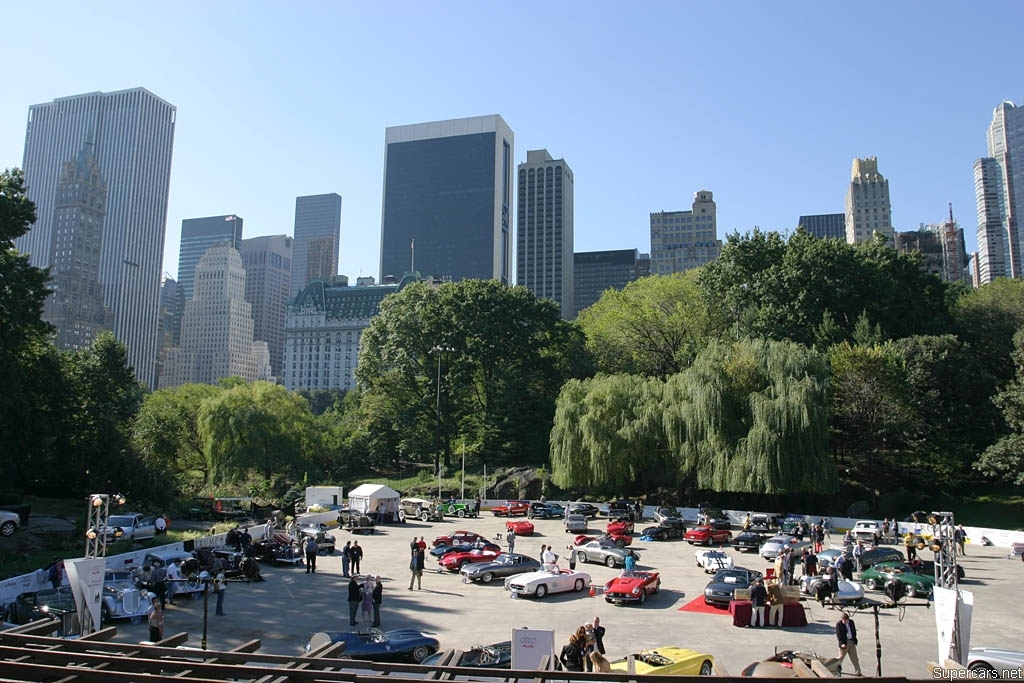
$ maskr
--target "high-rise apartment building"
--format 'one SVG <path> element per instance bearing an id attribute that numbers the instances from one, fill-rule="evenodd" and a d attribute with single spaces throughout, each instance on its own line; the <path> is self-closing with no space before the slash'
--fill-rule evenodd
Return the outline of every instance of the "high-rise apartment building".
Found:
<path id="1" fill-rule="evenodd" d="M 992 121 L 987 131 L 988 156 L 975 162 L 974 174 L 978 222 L 977 233 L 979 270 L 978 277 L 982 285 L 1000 277 L 1024 278 L 1024 170 L 1024 107 L 1018 107 L 1006 100 L 995 108 Z"/>
<path id="2" fill-rule="evenodd" d="M 506 284 L 511 282 L 514 135 L 500 115 L 476 117 L 386 128 L 381 243 L 381 279 L 413 271 L 444 279 L 494 279 Z"/>
<path id="3" fill-rule="evenodd" d="M 701 190 L 695 193 L 691 210 L 650 213 L 651 257 L 651 270 L 653 274 L 666 274 L 686 271 L 717 260 L 721 254 L 722 242 L 717 237 L 717 208 L 713 198 L 713 193 L 707 190 Z"/>
<path id="4" fill-rule="evenodd" d="M 609 289 L 622 290 L 628 283 L 652 273 L 649 255 L 640 253 L 637 249 L 607 251 L 579 252 L 574 254 L 574 278 L 575 288 L 574 295 L 575 315 L 597 302 L 603 292 Z"/>
<path id="5" fill-rule="evenodd" d="M 266 342 L 254 342 L 251 306 L 245 299 L 246 274 L 239 252 L 226 241 L 208 248 L 195 268 L 195 285 L 192 298 L 186 302 L 181 328 L 181 346 L 167 351 L 159 385 L 163 388 L 189 383 L 215 384 L 219 379 L 238 376 L 248 381 L 271 379 L 270 360 Z"/>
<path id="6" fill-rule="evenodd" d="M 57 188 L 64 162 L 75 157 L 86 139 L 93 141 L 93 153 L 107 185 L 99 279 L 106 304 L 113 314 L 113 332 L 127 347 L 128 359 L 140 381 L 154 386 L 160 286 L 176 108 L 142 87 L 110 93 L 97 92 L 63 98 L 30 107 L 23 160 L 28 196 L 36 205 L 37 221 L 17 242 L 18 249 L 30 254 L 31 264 L 40 267 L 50 266 L 55 239 Z"/>
<path id="7" fill-rule="evenodd" d="M 245 299 L 251 304 L 255 339 L 267 341 L 272 369 L 277 378 L 283 376 L 284 335 L 291 280 L 293 239 L 285 234 L 242 239 L 240 251 L 246 274 Z"/>
<path id="8" fill-rule="evenodd" d="M 50 285 L 52 292 L 45 302 L 43 319 L 56 327 L 55 345 L 64 350 L 81 350 L 90 347 L 98 334 L 112 329 L 113 317 L 104 300 L 100 274 L 104 219 L 106 210 L 107 186 L 93 152 L 93 143 L 87 139 L 76 158 L 65 163 L 57 183 L 53 222 L 53 253 L 51 258 Z"/>
<path id="9" fill-rule="evenodd" d="M 177 314 L 177 282 L 165 271 L 161 279 L 157 343 L 157 352 L 156 375 L 158 379 L 162 373 L 167 352 L 174 347 L 174 334 L 179 318 Z"/>
<path id="10" fill-rule="evenodd" d="M 340 243 L 342 197 L 335 193 L 296 197 L 293 237 L 290 298 L 297 296 L 312 280 L 327 280 L 337 275 Z"/>
<path id="11" fill-rule="evenodd" d="M 841 213 L 835 214 L 807 215 L 800 216 L 797 225 L 802 227 L 813 236 L 820 238 L 846 239 L 845 214 Z"/>
<path id="12" fill-rule="evenodd" d="M 518 165 L 517 258 L 517 271 L 516 284 L 528 287 L 537 297 L 551 300 L 559 304 L 562 317 L 568 320 L 576 316 L 573 301 L 573 214 L 574 184 L 573 173 L 563 159 L 553 160 L 546 149 L 527 151 L 527 161 Z"/>
<path id="13" fill-rule="evenodd" d="M 240 217 L 232 214 L 218 216 L 186 219 L 182 220 L 179 252 L 177 286 L 176 324 L 174 338 L 174 345 L 180 345 L 180 325 L 186 301 L 191 300 L 193 293 L 195 270 L 201 258 L 210 247 L 221 242 L 227 242 L 232 248 L 239 249 L 242 238 L 244 220 Z"/>
<path id="14" fill-rule="evenodd" d="M 850 185 L 845 198 L 845 217 L 846 241 L 850 244 L 871 240 L 875 232 L 884 235 L 890 247 L 894 244 L 895 232 L 892 226 L 889 183 L 878 171 L 877 157 L 868 158 L 855 158 L 852 165 Z"/>

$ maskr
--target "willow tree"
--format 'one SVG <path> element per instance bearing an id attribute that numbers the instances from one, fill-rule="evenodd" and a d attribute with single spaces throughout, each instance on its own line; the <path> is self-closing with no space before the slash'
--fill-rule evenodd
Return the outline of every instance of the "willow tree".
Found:
<path id="1" fill-rule="evenodd" d="M 683 476 L 692 476 L 698 488 L 718 491 L 777 494 L 804 492 L 833 492 L 837 486 L 836 470 L 828 454 L 828 371 L 826 362 L 819 353 L 794 343 L 747 339 L 733 344 L 715 343 L 700 354 L 690 368 L 666 381 L 662 402 L 663 427 L 670 456 L 674 458 Z"/>

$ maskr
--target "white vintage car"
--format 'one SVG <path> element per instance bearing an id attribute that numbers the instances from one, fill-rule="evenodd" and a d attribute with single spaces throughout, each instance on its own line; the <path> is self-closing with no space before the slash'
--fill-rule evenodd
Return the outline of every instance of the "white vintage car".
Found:
<path id="1" fill-rule="evenodd" d="M 838 583 L 838 594 L 834 596 L 834 602 L 843 605 L 857 605 L 864 599 L 864 588 L 862 583 L 840 579 Z M 820 588 L 826 583 L 826 577 L 822 575 L 805 575 L 800 580 L 800 589 L 802 593 L 818 598 Z M 831 600 L 831 595 L 827 597 L 823 594 L 819 594 L 826 600 Z"/>
<path id="2" fill-rule="evenodd" d="M 505 581 L 504 588 L 515 596 L 535 596 L 543 599 L 547 594 L 572 591 L 580 592 L 591 585 L 591 576 L 584 572 L 569 570 L 568 569 L 553 572 L 545 571 L 538 571 L 508 577 Z"/>
<path id="3" fill-rule="evenodd" d="M 112 619 L 141 617 L 147 616 L 152 609 L 152 601 L 154 594 L 138 587 L 130 570 L 106 570 L 104 577 L 103 590 L 101 600 L 101 618 L 104 623 Z"/>
<path id="4" fill-rule="evenodd" d="M 696 565 L 700 567 L 707 573 L 713 573 L 721 569 L 730 569 L 734 567 L 734 563 L 733 558 L 727 555 L 724 551 L 716 549 L 702 549 L 695 552 Z"/>

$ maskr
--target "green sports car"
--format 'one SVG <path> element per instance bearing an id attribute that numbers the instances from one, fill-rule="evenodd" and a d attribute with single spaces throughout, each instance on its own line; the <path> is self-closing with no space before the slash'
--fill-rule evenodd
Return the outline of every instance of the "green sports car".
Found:
<path id="1" fill-rule="evenodd" d="M 883 590 L 887 582 L 894 576 L 904 585 L 906 597 L 927 597 L 932 593 L 935 581 L 934 576 L 930 574 L 921 573 L 905 562 L 891 561 L 882 561 L 863 571 L 860 575 L 860 582 L 869 590 Z"/>

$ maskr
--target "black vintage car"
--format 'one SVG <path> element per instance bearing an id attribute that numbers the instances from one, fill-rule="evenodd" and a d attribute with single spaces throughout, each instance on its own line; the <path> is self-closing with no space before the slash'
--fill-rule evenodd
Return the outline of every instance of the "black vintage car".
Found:
<path id="1" fill-rule="evenodd" d="M 568 509 L 569 514 L 579 514 L 589 518 L 596 518 L 600 510 L 598 507 L 590 503 L 577 502 L 575 503 L 569 504 Z"/>
<path id="2" fill-rule="evenodd" d="M 659 524 L 661 525 L 647 527 L 642 530 L 641 537 L 648 537 L 658 541 L 662 541 L 675 538 L 683 538 L 686 532 L 685 524 Z"/>
<path id="3" fill-rule="evenodd" d="M 743 531 L 734 537 L 731 542 L 732 546 L 741 552 L 753 551 L 756 553 L 768 537 L 767 535 L 756 531 Z"/>
<path id="4" fill-rule="evenodd" d="M 312 538 L 316 541 L 318 548 L 318 554 L 331 554 L 335 552 L 335 537 L 327 532 L 327 526 L 323 524 L 317 525 L 310 524 L 298 527 L 296 532 L 297 536 L 297 541 L 301 546 L 304 554 L 307 542 Z"/>

